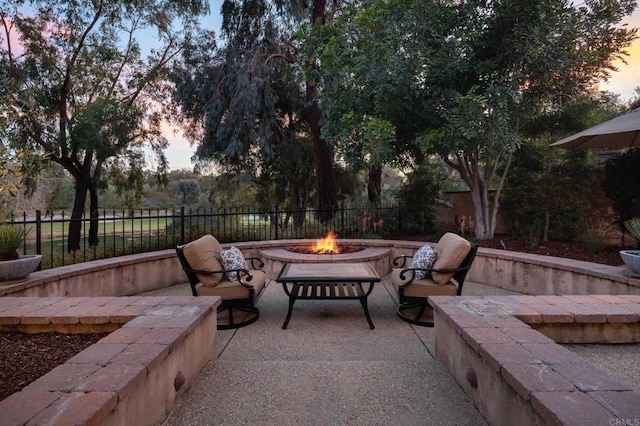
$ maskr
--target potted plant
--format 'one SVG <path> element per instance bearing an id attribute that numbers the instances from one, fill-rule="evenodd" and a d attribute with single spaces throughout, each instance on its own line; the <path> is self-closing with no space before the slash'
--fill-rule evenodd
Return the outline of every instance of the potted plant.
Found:
<path id="1" fill-rule="evenodd" d="M 640 275 L 640 250 L 621 250 L 620 253 L 622 259 L 625 264 L 632 270 L 635 275 Z M 629 219 L 623 222 L 624 226 L 637 241 L 640 241 L 640 217 L 634 217 L 636 218 Z"/>
<path id="2" fill-rule="evenodd" d="M 0 281 L 8 281 L 25 278 L 27 276 L 37 268 L 41 261 L 41 255 L 19 255 L 18 250 L 23 243 L 31 230 L 19 226 L 9 225 L 0 225 Z"/>

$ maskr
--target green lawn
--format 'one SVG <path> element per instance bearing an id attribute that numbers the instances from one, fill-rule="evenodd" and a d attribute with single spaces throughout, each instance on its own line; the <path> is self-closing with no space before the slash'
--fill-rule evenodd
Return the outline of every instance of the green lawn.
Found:
<path id="1" fill-rule="evenodd" d="M 120 234 L 136 234 L 147 233 L 160 230 L 162 231 L 173 222 L 172 218 L 133 218 L 99 219 L 98 232 L 98 236 Z M 47 241 L 53 239 L 58 239 L 68 234 L 69 221 L 66 222 L 42 222 L 42 240 Z M 35 242 L 36 237 L 35 232 L 35 225 L 29 225 L 33 230 L 29 236 L 29 241 Z M 89 222 L 83 222 L 82 235 L 88 235 L 89 227 Z"/>

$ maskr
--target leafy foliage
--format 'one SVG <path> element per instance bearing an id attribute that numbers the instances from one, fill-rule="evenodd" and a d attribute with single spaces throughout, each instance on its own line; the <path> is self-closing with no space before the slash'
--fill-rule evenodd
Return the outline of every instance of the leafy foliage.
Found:
<path id="1" fill-rule="evenodd" d="M 426 234 L 435 233 L 437 228 L 436 213 L 436 209 L 447 205 L 441 198 L 442 192 L 442 177 L 437 168 L 429 164 L 425 164 L 417 168 L 408 174 L 406 184 L 398 190 L 396 196 L 398 201 L 399 215 L 403 232 L 422 234 Z"/>
<path id="2" fill-rule="evenodd" d="M 636 148 L 632 149 L 610 158 L 605 165 L 605 176 L 603 182 L 603 187 L 608 198 L 612 200 L 614 209 L 618 216 L 618 224 L 622 226 L 625 221 L 638 215 L 640 208 L 640 149 Z"/>
<path id="3" fill-rule="evenodd" d="M 155 0 L 140 2 L 128 0 L 81 2 L 70 2 L 63 0 L 1 0 L 0 5 L 0 19 L 5 29 L 0 47 L 0 101 L 9 106 L 1 128 L 3 144 L 8 143 L 10 153 L 16 154 L 23 150 L 30 155 L 11 159 L 29 172 L 22 175 L 21 179 L 34 179 L 46 162 L 57 162 L 69 172 L 75 181 L 74 218 L 81 217 L 89 191 L 91 216 L 98 218 L 98 189 L 105 188 L 107 179 L 128 190 L 134 190 L 134 198 L 140 196 L 142 169 L 145 165 L 145 148 L 150 148 L 157 156 L 159 172 L 163 173 L 166 162 L 162 151 L 167 143 L 160 127 L 162 112 L 157 106 L 164 100 L 163 76 L 195 22 L 195 17 L 207 10 L 207 3 L 202 0 L 179 1 Z M 139 43 L 140 32 L 156 30 L 157 44 L 144 58 Z M 69 233 L 69 251 L 79 248 L 80 230 L 76 222 L 71 223 Z M 92 223 L 90 233 L 91 244 L 97 244 L 96 224 Z M 11 44 L 14 37 L 19 38 L 20 46 Z M 30 8 L 21 8 L 27 2 Z"/>
<path id="4" fill-rule="evenodd" d="M 625 227 L 631 234 L 636 240 L 640 240 L 640 217 L 635 217 L 625 221 L 624 224 Z"/>
<path id="5" fill-rule="evenodd" d="M 272 180 L 285 185 L 273 191 L 263 184 L 261 193 L 264 199 L 273 199 L 275 192 L 285 190 L 292 211 L 304 212 L 314 192 L 318 203 L 327 205 L 330 213 L 336 201 L 332 145 L 324 142 L 319 136 L 320 113 L 314 96 L 315 84 L 311 75 L 315 62 L 302 51 L 300 41 L 295 39 L 301 11 L 311 9 L 320 16 L 316 24 L 320 27 L 325 18 L 324 1 L 315 1 L 310 4 L 256 0 L 223 2 L 222 42 L 219 47 L 211 33 L 201 33 L 184 53 L 184 66 L 177 68 L 172 77 L 176 85 L 174 99 L 180 106 L 176 116 L 192 124 L 186 135 L 197 145 L 196 159 L 203 163 L 211 161 L 228 172 L 249 174 L 262 183 Z M 293 219 L 298 227 L 305 218 L 303 213 Z M 317 175 L 317 184 L 311 179 Z"/>
<path id="6" fill-rule="evenodd" d="M 597 168 L 593 155 L 587 151 L 563 151 L 549 147 L 544 143 L 528 143 L 516 154 L 510 175 L 506 180 L 502 204 L 512 225 L 512 231 L 531 242 L 541 238 L 545 241 L 569 239 L 577 235 L 582 214 L 588 206 L 589 195 L 597 175 Z"/>

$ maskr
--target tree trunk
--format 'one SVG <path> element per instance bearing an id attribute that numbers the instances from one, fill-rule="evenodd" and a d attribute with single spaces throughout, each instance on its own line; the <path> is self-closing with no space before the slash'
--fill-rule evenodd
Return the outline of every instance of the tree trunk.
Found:
<path id="1" fill-rule="evenodd" d="M 543 241 L 548 242 L 549 240 L 549 233 L 551 217 L 551 214 L 548 208 L 546 208 L 544 214 L 544 220 L 543 237 Z"/>
<path id="2" fill-rule="evenodd" d="M 370 203 L 379 204 L 381 199 L 381 187 L 382 167 L 378 165 L 368 165 L 368 184 L 367 189 L 368 195 L 368 199 Z"/>
<path id="3" fill-rule="evenodd" d="M 98 231 L 99 224 L 98 197 L 97 189 L 95 184 L 92 179 L 88 186 L 90 197 L 90 218 L 89 237 L 88 241 L 90 246 L 97 246 L 99 242 Z"/>
<path id="4" fill-rule="evenodd" d="M 486 203 L 487 198 L 483 195 L 483 188 L 473 187 L 471 189 L 471 194 L 474 206 L 475 228 L 475 237 L 480 240 L 486 238 L 485 236 L 488 232 L 488 221 Z"/>
<path id="5" fill-rule="evenodd" d="M 297 230 L 302 229 L 305 220 L 306 212 L 306 203 L 301 199 L 298 185 L 293 178 L 289 182 L 289 195 L 291 206 L 291 212 L 293 220 L 294 228 Z"/>
<path id="6" fill-rule="evenodd" d="M 321 117 L 321 112 L 315 98 L 316 88 L 315 82 L 309 77 L 306 83 L 307 116 L 315 149 L 317 165 L 318 188 L 320 215 L 320 219 L 322 223 L 326 223 L 332 218 L 337 206 L 337 198 L 335 186 L 335 177 L 333 165 L 334 156 L 333 147 L 321 137 L 321 129 L 320 125 Z M 325 16 L 326 0 L 314 0 L 313 4 L 311 20 L 312 24 L 322 26 L 325 22 Z M 313 58 L 309 58 L 306 62 L 305 66 L 308 72 L 315 66 Z"/>
<path id="7" fill-rule="evenodd" d="M 512 162 L 513 154 L 508 154 L 506 161 L 506 163 L 501 175 L 499 184 L 495 192 L 493 199 L 493 209 L 491 218 L 490 231 L 487 238 L 493 238 L 495 235 L 495 230 L 497 223 L 497 217 L 500 205 L 499 198 L 505 182 L 508 171 L 509 171 L 511 162 Z"/>
<path id="8" fill-rule="evenodd" d="M 82 232 L 84 208 L 88 189 L 88 178 L 84 176 L 80 178 L 76 178 L 75 183 L 75 196 L 71 219 L 69 226 L 69 231 L 67 245 L 68 252 L 70 253 L 76 250 L 80 249 L 80 243 Z"/>

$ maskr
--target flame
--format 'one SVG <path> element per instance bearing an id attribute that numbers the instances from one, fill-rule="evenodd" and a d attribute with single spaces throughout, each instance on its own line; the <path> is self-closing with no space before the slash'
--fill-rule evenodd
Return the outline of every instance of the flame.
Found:
<path id="1" fill-rule="evenodd" d="M 312 247 L 312 251 L 315 253 L 338 253 L 340 252 L 339 248 L 336 243 L 336 236 L 333 232 L 329 231 L 325 238 L 317 240 L 315 244 Z"/>

